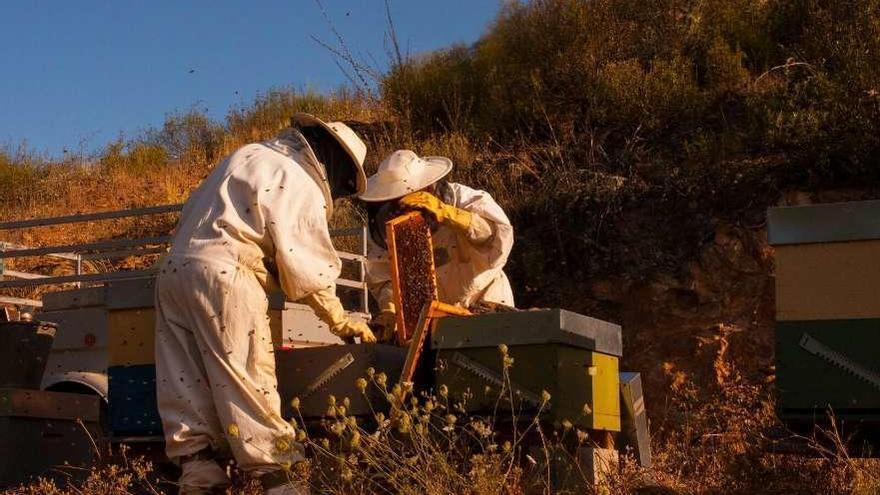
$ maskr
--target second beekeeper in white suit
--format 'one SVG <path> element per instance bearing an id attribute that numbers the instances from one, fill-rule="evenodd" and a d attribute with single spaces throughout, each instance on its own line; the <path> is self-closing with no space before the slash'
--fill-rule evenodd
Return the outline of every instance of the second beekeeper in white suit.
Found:
<path id="1" fill-rule="evenodd" d="M 382 161 L 376 174 L 368 178 L 366 191 L 358 197 L 367 204 L 370 232 L 367 268 L 367 281 L 380 309 L 376 322 L 383 327 L 383 341 L 394 332 L 396 310 L 393 300 L 390 266 L 385 237 L 385 222 L 404 210 L 420 210 L 436 223 L 432 233 L 439 299 L 443 302 L 468 308 L 481 301 L 514 307 L 514 298 L 509 280 L 503 270 L 513 245 L 513 228 L 506 214 L 488 192 L 444 180 L 454 167 L 450 159 L 436 156 L 420 157 L 410 150 L 398 150 Z"/>
<path id="2" fill-rule="evenodd" d="M 366 181 L 362 166 L 367 147 L 353 131 L 342 123 L 326 123 L 308 114 L 296 114 L 293 126 L 273 140 L 243 146 L 220 163 L 185 203 L 168 258 L 161 262 L 156 288 L 157 327 L 156 332 L 157 399 L 164 430 L 167 456 L 182 465 L 181 494 L 212 493 L 230 484 L 224 469 L 214 460 L 218 452 L 230 451 L 241 469 L 262 480 L 268 494 L 308 493 L 307 488 L 286 483 L 284 468 L 302 459 L 302 447 L 295 441 L 293 428 L 281 418 L 266 289 L 277 281 L 289 300 L 307 302 L 337 336 L 360 338 L 362 342 L 376 341 L 366 324 L 348 319 L 334 290 L 340 271 L 340 261 L 330 239 L 328 224 L 334 199 L 363 193 Z"/>

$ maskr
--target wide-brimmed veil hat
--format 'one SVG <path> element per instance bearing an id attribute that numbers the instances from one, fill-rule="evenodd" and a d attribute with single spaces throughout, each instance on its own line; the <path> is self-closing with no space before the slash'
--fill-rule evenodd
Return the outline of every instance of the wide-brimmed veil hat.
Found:
<path id="1" fill-rule="evenodd" d="M 399 150 L 394 152 L 382 161 L 376 174 L 368 177 L 366 191 L 358 196 L 362 201 L 373 202 L 388 201 L 398 199 L 412 192 L 418 191 L 438 182 L 451 172 L 453 165 L 451 160 L 445 157 L 437 156 L 429 156 L 421 157 L 409 150 Z"/>
<path id="2" fill-rule="evenodd" d="M 326 122 L 308 113 L 296 113 L 293 117 L 293 124 L 299 128 L 317 126 L 322 128 L 335 138 L 335 139 L 351 158 L 356 168 L 357 182 L 357 194 L 365 193 L 367 186 L 366 176 L 363 166 L 366 155 L 366 145 L 354 131 L 348 126 L 341 122 Z"/>

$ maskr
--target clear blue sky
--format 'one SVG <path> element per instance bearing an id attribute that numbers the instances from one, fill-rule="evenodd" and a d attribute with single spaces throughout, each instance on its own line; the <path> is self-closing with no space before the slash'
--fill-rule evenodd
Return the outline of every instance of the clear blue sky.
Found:
<path id="1" fill-rule="evenodd" d="M 314 0 L 295 0 L 263 2 L 205 1 L 62 1 L 6 2 L 0 10 L 0 144 L 15 147 L 25 141 L 31 150 L 59 157 L 64 149 L 78 151 L 82 142 L 86 152 L 97 151 L 120 134 L 132 136 L 151 126 L 161 126 L 167 113 L 197 107 L 220 119 L 231 106 L 251 102 L 257 93 L 281 86 L 329 90 L 346 82 L 329 52 L 310 39 L 312 35 L 335 45 L 334 37 Z M 499 0 L 391 0 L 392 13 L 401 43 L 413 54 L 459 42 L 475 42 L 499 9 Z M 383 0 L 322 0 L 328 15 L 351 49 L 361 58 L 386 63 L 386 20 Z"/>

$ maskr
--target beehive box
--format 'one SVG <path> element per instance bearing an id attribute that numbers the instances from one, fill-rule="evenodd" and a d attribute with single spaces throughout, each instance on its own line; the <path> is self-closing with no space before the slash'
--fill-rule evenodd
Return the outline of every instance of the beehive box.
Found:
<path id="1" fill-rule="evenodd" d="M 858 417 L 880 409 L 880 320 L 880 298 L 876 295 L 880 282 L 880 201 L 859 202 L 776 208 L 768 211 L 769 241 L 775 248 L 776 276 L 776 342 L 778 409 L 781 417 L 795 419 L 825 416 L 827 408 L 833 409 L 836 415 Z"/>
<path id="2" fill-rule="evenodd" d="M 155 319 L 154 296 L 155 278 L 112 283 L 108 285 L 105 298 L 108 326 L 108 420 L 113 437 L 144 436 L 157 436 L 162 434 L 161 423 L 156 403 L 155 344 Z"/>
<path id="3" fill-rule="evenodd" d="M 87 467 L 92 463 L 96 454 L 94 442 L 99 442 L 101 437 L 99 426 L 99 397 L 89 395 L 7 388 L 0 388 L 0 487 L 21 483 L 38 476 L 45 476 L 58 467 Z"/>
<path id="4" fill-rule="evenodd" d="M 36 321 L 13 321 L 0 323 L 0 387 L 39 389 L 56 331 L 56 324 Z"/>
<path id="5" fill-rule="evenodd" d="M 394 346 L 379 344 L 353 344 L 316 347 L 276 353 L 276 368 L 282 405 L 282 416 L 287 419 L 301 416 L 305 419 L 315 419 L 325 416 L 328 410 L 328 396 L 333 395 L 341 404 L 344 398 L 350 399 L 347 414 L 358 416 L 372 416 L 374 412 L 385 411 L 389 406 L 384 391 L 369 380 L 364 394 L 355 385 L 357 378 L 366 377 L 368 368 L 373 368 L 374 373 L 385 373 L 387 390 L 391 389 L 398 378 L 406 356 L 406 349 Z M 300 399 L 299 412 L 292 410 L 291 401 L 295 397 Z"/>
<path id="6" fill-rule="evenodd" d="M 432 337 L 431 348 L 435 352 L 436 386 L 445 385 L 457 400 L 469 396 L 464 404 L 467 411 L 482 414 L 491 414 L 497 406 L 500 410 L 509 409 L 511 401 L 506 398 L 498 399 L 504 376 L 500 344 L 507 345 L 507 354 L 515 360 L 509 370 L 509 385 L 515 393 L 513 406 L 527 412 L 537 412 L 542 406 L 544 390 L 552 396 L 544 408 L 545 418 L 558 424 L 565 420 L 584 428 L 617 432 L 621 429 L 618 360 L 622 353 L 621 329 L 618 325 L 559 309 L 516 312 L 493 313 L 463 317 L 449 317 L 439 320 Z"/>

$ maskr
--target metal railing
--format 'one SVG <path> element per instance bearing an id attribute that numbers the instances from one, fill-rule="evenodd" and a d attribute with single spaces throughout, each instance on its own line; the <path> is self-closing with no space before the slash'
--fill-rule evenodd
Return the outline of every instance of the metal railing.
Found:
<path id="1" fill-rule="evenodd" d="M 126 270 L 98 273 L 83 273 L 83 261 L 103 259 L 116 259 L 165 252 L 171 241 L 171 236 L 157 236 L 131 239 L 115 239 L 76 244 L 34 247 L 0 241 L 0 289 L 66 284 L 72 283 L 79 287 L 83 284 L 97 284 L 116 281 L 155 277 L 155 270 Z M 78 223 L 179 212 L 183 204 L 174 204 L 124 210 L 5 222 L 0 223 L 0 231 Z M 336 251 L 341 260 L 358 264 L 359 281 L 339 277 L 336 282 L 339 287 L 360 291 L 360 312 L 368 313 L 368 293 L 366 281 L 367 229 L 363 226 L 330 230 L 331 237 L 359 237 L 360 254 Z M 74 275 L 48 275 L 6 269 L 5 259 L 44 256 L 74 262 Z M 0 303 L 19 305 L 40 306 L 40 301 L 0 295 Z"/>

